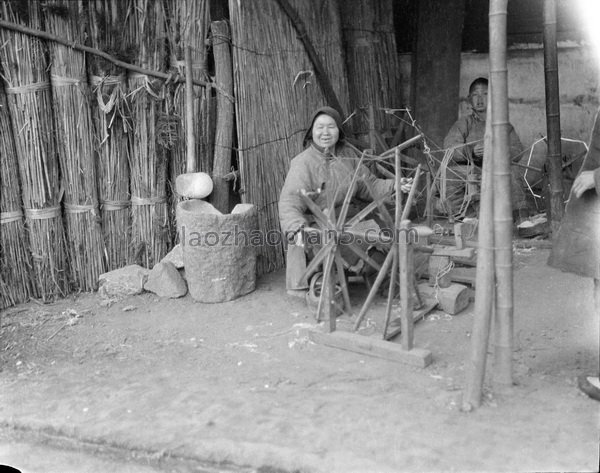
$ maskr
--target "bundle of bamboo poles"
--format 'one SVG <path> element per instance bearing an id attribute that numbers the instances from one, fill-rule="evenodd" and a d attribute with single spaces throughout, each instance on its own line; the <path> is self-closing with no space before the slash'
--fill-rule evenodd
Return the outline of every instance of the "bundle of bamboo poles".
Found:
<path id="1" fill-rule="evenodd" d="M 131 261 L 131 218 L 129 185 L 130 177 L 129 165 L 133 136 L 129 105 L 126 98 L 127 90 L 127 79 L 125 70 L 98 56 L 89 55 L 87 63 L 89 80 L 92 90 L 92 113 L 95 125 L 95 144 L 98 156 L 96 168 L 97 172 L 100 209 L 105 250 L 105 262 L 107 270 L 119 269 Z M 109 51 L 128 62 L 132 47 L 124 33 L 124 26 L 127 10 L 127 2 L 122 0 L 93 0 L 89 5 L 89 34 L 92 47 L 105 51 Z"/>
<path id="2" fill-rule="evenodd" d="M 384 113 L 383 108 L 400 108 L 403 102 L 401 96 L 398 92 L 402 90 L 400 68 L 396 46 L 393 19 L 393 0 L 384 0 L 377 2 L 366 0 L 351 0 L 345 2 L 341 12 L 342 27 L 348 76 L 351 111 L 358 111 L 351 121 L 353 131 L 359 137 L 368 135 L 371 125 L 377 130 L 387 130 L 392 128 L 392 115 Z M 375 111 L 373 123 L 369 124 L 368 113 L 369 104 Z"/>
<path id="3" fill-rule="evenodd" d="M 130 161 L 130 182 L 132 213 L 132 248 L 134 261 L 143 266 L 151 268 L 165 256 L 169 248 L 170 240 L 168 206 L 166 192 L 166 184 L 168 157 L 168 148 L 171 144 L 173 132 L 165 108 L 164 82 L 158 79 L 152 80 L 146 75 L 131 72 L 128 76 L 128 95 L 131 105 L 131 115 L 133 127 L 133 150 Z M 137 52 L 135 59 L 136 65 L 152 70 L 165 70 L 166 54 L 166 16 L 163 0 L 131 0 L 127 14 L 128 24 L 126 30 L 129 44 L 137 44 Z"/>
<path id="4" fill-rule="evenodd" d="M 36 38 L 0 28 L 0 42 L 7 47 L 0 48 L 0 60 L 10 114 L 18 164 L 23 203 L 33 265 L 33 276 L 34 292 L 46 302 L 67 293 L 67 265 L 63 224 L 60 203 L 59 165 L 53 128 L 52 104 L 46 45 Z M 0 16 L 5 20 L 40 29 L 39 2 L 14 2 L 4 1 L 0 7 Z"/>
<path id="5" fill-rule="evenodd" d="M 280 230 L 277 206 L 279 194 L 289 168 L 289 161 L 302 150 L 302 138 L 310 117 L 316 108 L 326 104 L 324 95 L 315 79 L 313 67 L 300 40 L 290 43 L 289 39 L 298 37 L 293 26 L 277 2 L 240 2 L 230 0 L 229 6 L 231 22 L 236 110 L 242 201 L 255 204 L 258 212 L 259 228 L 263 234 Z M 339 12 L 335 0 L 292 2 L 308 33 L 308 37 L 325 67 L 337 95 L 344 108 L 348 109 L 348 91 L 344 66 Z M 283 245 L 264 245 L 258 249 L 257 270 L 259 274 L 274 270 L 284 265 Z"/>
<path id="6" fill-rule="evenodd" d="M 475 313 L 470 358 L 468 362 L 463 407 L 467 411 L 481 404 L 491 326 L 493 319 L 494 337 L 494 381 L 500 387 L 512 386 L 513 323 L 512 218 L 510 192 L 511 181 L 509 148 L 508 79 L 506 39 L 508 8 L 508 0 L 491 0 L 489 9 L 490 67 L 490 85 L 488 93 L 488 103 L 481 199 L 479 241 L 477 268 L 477 289 L 475 301 Z"/>
<path id="7" fill-rule="evenodd" d="M 51 78 L 54 119 L 56 127 L 57 146 L 61 170 L 62 183 L 64 191 L 64 212 L 68 248 L 70 276 L 74 291 L 91 291 L 98 289 L 98 276 L 104 272 L 103 255 L 103 244 L 98 205 L 95 162 L 94 131 L 90 105 L 91 93 L 88 85 L 84 53 L 54 42 L 50 42 L 51 66 Z M 80 43 L 84 42 L 84 25 L 80 20 L 84 15 L 81 2 L 72 2 L 68 0 L 53 0 L 46 3 L 45 12 L 46 28 L 49 33 Z"/>
<path id="8" fill-rule="evenodd" d="M 8 107 L 3 86 L 0 84 L 0 200 L 0 309 L 28 301 L 30 295 L 36 296 L 29 275 L 31 268 L 31 256 L 28 250 L 27 237 L 24 224 L 24 216 L 22 210 L 21 191 L 18 173 L 18 167 L 15 146 Z"/>
<path id="9" fill-rule="evenodd" d="M 192 75 L 194 79 L 208 80 L 207 61 L 207 35 L 209 20 L 208 0 L 168 0 L 170 22 L 169 27 L 169 42 L 170 48 L 169 67 L 172 73 L 182 74 L 185 69 L 185 47 L 191 47 Z M 211 88 L 193 86 L 193 109 L 196 165 L 194 171 L 202 171 L 210 174 L 212 170 L 214 138 L 214 101 Z M 185 83 L 179 83 L 170 88 L 168 113 L 175 118 L 176 133 L 177 139 L 170 151 L 170 160 L 168 184 L 171 198 L 171 207 L 170 218 L 174 230 L 175 211 L 177 204 L 181 199 L 174 191 L 176 177 L 188 171 L 186 167 L 187 157 L 187 131 L 185 123 Z"/>

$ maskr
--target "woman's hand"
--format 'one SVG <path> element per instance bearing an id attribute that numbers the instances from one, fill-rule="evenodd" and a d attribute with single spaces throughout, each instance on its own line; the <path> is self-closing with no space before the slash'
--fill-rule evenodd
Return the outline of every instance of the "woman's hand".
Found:
<path id="1" fill-rule="evenodd" d="M 474 146 L 473 151 L 473 153 L 475 157 L 482 158 L 484 153 L 484 144 L 483 142 L 479 142 Z"/>
<path id="2" fill-rule="evenodd" d="M 401 178 L 400 182 L 400 186 L 401 192 L 405 193 L 409 193 L 412 187 L 413 182 L 413 178 L 409 178 Z M 394 190 L 397 191 L 396 186 L 394 183 Z"/>
<path id="3" fill-rule="evenodd" d="M 594 171 L 584 171 L 576 178 L 573 184 L 572 189 L 574 194 L 578 198 L 587 190 L 592 188 L 595 186 L 594 175 Z"/>

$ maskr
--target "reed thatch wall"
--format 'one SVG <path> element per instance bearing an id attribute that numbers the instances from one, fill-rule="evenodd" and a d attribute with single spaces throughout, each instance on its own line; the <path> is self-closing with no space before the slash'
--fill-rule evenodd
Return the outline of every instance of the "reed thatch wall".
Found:
<path id="1" fill-rule="evenodd" d="M 393 0 L 346 0 L 341 7 L 341 14 L 350 96 L 350 112 L 356 112 L 350 123 L 357 138 L 367 143 L 370 126 L 377 130 L 390 130 L 399 124 L 392 114 L 385 114 L 384 108 L 401 108 L 403 104 L 401 72 L 396 46 L 393 18 Z M 374 123 L 369 124 L 369 105 L 374 109 Z"/>
<path id="2" fill-rule="evenodd" d="M 98 276 L 104 271 L 103 246 L 100 223 L 95 162 L 94 131 L 91 104 L 91 91 L 88 84 L 84 53 L 54 42 L 49 42 L 52 106 L 58 155 L 60 163 L 64 214 L 71 286 L 75 291 L 90 291 L 98 288 Z M 51 0 L 46 3 L 44 10 L 45 29 L 53 34 L 81 44 L 85 41 L 85 23 L 80 20 L 85 17 L 83 3 L 66 0 Z"/>
<path id="3" fill-rule="evenodd" d="M 68 294 L 67 263 L 61 203 L 61 188 L 58 156 L 53 125 L 53 111 L 47 45 L 38 39 L 28 35 L 0 29 L 0 65 L 10 112 L 21 186 L 21 196 L 29 238 L 26 244 L 34 265 L 31 275 L 34 292 L 45 301 Z M 0 4 L 0 17 L 5 20 L 38 29 L 42 27 L 40 4 L 34 1 L 5 1 Z M 21 270 L 29 273 L 29 267 Z"/>
<path id="4" fill-rule="evenodd" d="M 279 232 L 279 220 L 277 206 L 280 191 L 289 167 L 289 162 L 302 148 L 302 138 L 310 116 L 315 109 L 327 103 L 314 75 L 314 68 L 290 21 L 275 0 L 266 0 L 259 2 L 240 2 L 232 0 L 228 3 L 231 17 L 237 128 L 242 200 L 256 205 L 259 218 L 259 228 L 264 236 Z M 303 21 L 308 31 L 308 35 L 323 63 L 343 108 L 348 111 L 349 101 L 343 51 L 339 10 L 337 0 L 297 0 L 290 3 Z M 259 274 L 278 269 L 284 265 L 283 244 L 266 244 L 259 248 L 257 264 Z"/>
<path id="5" fill-rule="evenodd" d="M 130 70 L 127 64 L 114 65 L 113 60 L 79 52 L 50 40 L 0 27 L 0 68 L 8 106 L 0 116 L 3 133 L 0 151 L 2 162 L 2 246 L 0 250 L 0 304 L 7 306 L 36 296 L 48 301 L 74 290 L 94 290 L 98 273 L 136 262 L 151 268 L 174 245 L 173 214 L 178 198 L 171 187 L 176 176 L 186 171 L 184 92 L 181 82 L 166 80 L 166 73 L 184 75 L 184 46 L 192 46 L 194 78 L 208 83 L 207 87 L 194 86 L 194 105 L 197 170 L 213 173 L 217 93 L 210 45 L 208 0 L 51 0 L 42 18 L 39 1 L 3 0 L 0 4 L 1 19 L 49 32 L 101 50 L 126 63 L 165 73 L 162 79 Z M 278 198 L 292 158 L 301 151 L 308 119 L 317 107 L 327 104 L 327 91 L 303 40 L 310 41 L 346 117 L 369 102 L 380 108 L 394 106 L 400 101 L 390 0 L 380 0 L 371 5 L 365 0 L 286 0 L 297 19 L 294 25 L 281 0 L 229 1 L 236 120 L 232 164 L 238 165 L 241 177 L 234 187 L 240 193 L 231 199 L 256 204 L 264 244 L 259 249 L 258 270 L 260 274 L 284 267 L 284 249 L 279 236 Z M 387 127 L 386 116 L 378 114 L 376 127 Z M 298 21 L 308 34 L 299 39 Z M 357 114 L 353 122 L 359 133 L 362 126 Z M 69 233 L 69 259 L 64 231 Z M 374 30 L 365 36 L 359 29 Z"/>
<path id="6" fill-rule="evenodd" d="M 0 83 L 0 239 L 1 256 L 0 277 L 0 309 L 11 306 L 17 303 L 28 299 L 30 295 L 35 296 L 34 288 L 31 283 L 29 272 L 32 266 L 22 208 L 21 191 L 16 151 L 9 110 L 3 86 Z"/>
<path id="7" fill-rule="evenodd" d="M 123 267 L 131 261 L 131 229 L 130 192 L 129 188 L 130 172 L 129 166 L 133 144 L 133 136 L 131 118 L 127 96 L 127 80 L 126 71 L 103 58 L 88 54 L 87 59 L 88 76 L 92 92 L 91 106 L 95 129 L 96 166 L 102 230 L 105 249 L 105 262 L 106 270 L 113 270 Z M 129 59 L 133 46 L 129 42 L 122 24 L 128 10 L 127 2 L 120 0 L 94 0 L 89 3 L 88 22 L 89 37 L 91 46 L 111 53 L 125 60 Z"/>

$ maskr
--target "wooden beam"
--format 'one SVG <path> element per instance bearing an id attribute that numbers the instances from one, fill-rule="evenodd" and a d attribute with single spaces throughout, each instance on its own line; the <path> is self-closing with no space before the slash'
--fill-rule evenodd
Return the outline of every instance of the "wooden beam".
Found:
<path id="1" fill-rule="evenodd" d="M 432 355 L 430 351 L 425 349 L 413 348 L 410 350 L 404 350 L 401 345 L 376 338 L 348 332 L 338 331 L 330 333 L 326 333 L 310 330 L 308 333 L 310 340 L 318 344 L 375 357 L 419 367 L 423 368 L 432 363 Z"/>
<path id="2" fill-rule="evenodd" d="M 441 148 L 446 134 L 458 117 L 458 111 L 462 34 L 465 6 L 465 0 L 418 0 L 418 9 L 416 49 L 413 54 L 415 65 L 411 74 L 412 87 L 414 94 L 412 98 L 414 114 L 431 142 Z"/>

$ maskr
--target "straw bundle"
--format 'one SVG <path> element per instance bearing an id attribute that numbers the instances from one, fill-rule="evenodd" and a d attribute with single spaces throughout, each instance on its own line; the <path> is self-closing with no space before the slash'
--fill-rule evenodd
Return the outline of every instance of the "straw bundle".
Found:
<path id="1" fill-rule="evenodd" d="M 127 265 L 131 258 L 131 217 L 129 183 L 130 178 L 129 163 L 133 137 L 129 107 L 126 97 L 127 89 L 127 78 L 124 70 L 97 56 L 89 55 L 87 64 L 93 96 L 92 109 L 96 135 L 95 144 L 98 154 L 97 169 L 98 188 L 107 270 L 114 270 Z M 128 4 L 122 0 L 93 0 L 89 6 L 89 30 L 91 45 L 96 48 L 110 53 L 129 62 L 132 47 L 126 40 L 124 25 Z"/>
<path id="2" fill-rule="evenodd" d="M 301 151 L 302 139 L 309 117 L 316 108 L 325 104 L 324 95 L 317 85 L 309 58 L 292 25 L 275 0 L 260 2 L 241 2 L 229 0 L 233 40 L 234 80 L 236 103 L 236 113 L 242 193 L 242 202 L 255 204 L 258 210 L 259 228 L 264 236 L 267 232 L 280 231 L 277 207 L 279 194 L 289 167 L 290 159 Z M 348 92 L 343 61 L 340 21 L 336 1 L 297 0 L 291 3 L 308 29 L 309 37 L 326 68 L 343 108 L 348 109 Z M 258 247 L 257 270 L 259 274 L 284 266 L 283 245 L 279 244 Z"/>
<path id="3" fill-rule="evenodd" d="M 186 46 L 191 46 L 193 79 L 208 80 L 207 65 L 207 47 L 206 43 L 209 20 L 208 0 L 168 0 L 169 16 L 169 46 L 170 51 L 169 66 L 173 73 L 184 74 L 184 52 Z M 215 106 L 212 88 L 193 86 L 194 105 L 193 110 L 196 145 L 196 170 L 211 174 L 213 161 Z M 181 198 L 174 193 L 174 184 L 177 176 L 187 172 L 186 165 L 187 155 L 186 144 L 187 138 L 185 122 L 185 83 L 180 83 L 170 89 L 169 114 L 175 118 L 176 134 L 177 139 L 170 151 L 169 184 L 171 191 L 171 220 L 174 224 L 176 206 Z M 171 227 L 176 230 L 176 224 Z"/>
<path id="4" fill-rule="evenodd" d="M 51 79 L 54 117 L 56 126 L 57 146 L 61 169 L 62 182 L 64 190 L 64 210 L 68 247 L 71 282 L 74 290 L 89 291 L 97 289 L 99 275 L 104 272 L 102 235 L 101 231 L 97 197 L 93 124 L 90 103 L 91 95 L 87 80 L 84 53 L 51 41 L 50 45 L 51 61 Z M 82 3 L 65 0 L 54 0 L 46 4 L 45 13 L 47 31 L 51 33 L 83 44 Z"/>
<path id="5" fill-rule="evenodd" d="M 46 46 L 35 38 L 0 28 L 0 42 L 5 46 L 0 48 L 0 59 L 10 113 L 22 191 L 22 196 L 32 255 L 34 292 L 45 301 L 54 299 L 57 295 L 64 295 L 67 289 L 67 269 L 64 234 L 60 205 L 59 165 L 52 127 L 52 106 Z M 0 5 L 2 19 L 40 29 L 39 3 L 35 2 L 5 2 Z M 20 270 L 28 272 L 28 267 Z"/>
<path id="6" fill-rule="evenodd" d="M 375 130 L 390 130 L 392 116 L 383 112 L 381 108 L 400 108 L 402 101 L 400 92 L 402 88 L 400 70 L 396 45 L 393 21 L 393 0 L 383 0 L 375 2 L 368 0 L 350 0 L 345 2 L 341 12 L 342 25 L 349 85 L 351 111 L 360 110 L 352 121 L 354 131 L 359 135 L 365 135 L 369 133 L 368 106 L 373 104 L 375 111 Z"/>
<path id="7" fill-rule="evenodd" d="M 135 262 L 150 268 L 166 255 L 170 242 L 166 184 L 168 148 L 171 144 L 173 134 L 169 120 L 165 114 L 164 85 L 160 80 L 150 80 L 148 76 L 140 74 L 129 74 L 128 80 L 133 130 L 133 149 L 130 162 L 130 182 L 132 209 L 132 242 Z M 127 30 L 131 44 L 135 41 L 138 46 L 135 60 L 137 65 L 153 70 L 165 70 L 166 17 L 163 2 L 159 0 L 132 0 L 129 5 Z"/>
<path id="8" fill-rule="evenodd" d="M 29 275 L 32 266 L 27 244 L 21 200 L 21 193 L 18 172 L 17 158 L 6 97 L 3 88 L 0 83 L 0 228 L 1 237 L 0 256 L 0 309 L 27 301 L 30 294 L 35 296 Z"/>

